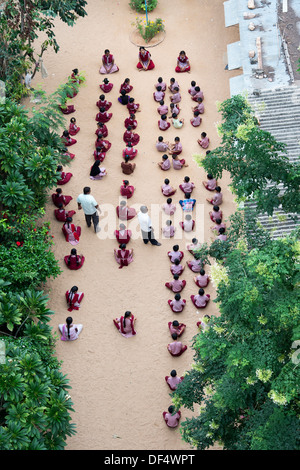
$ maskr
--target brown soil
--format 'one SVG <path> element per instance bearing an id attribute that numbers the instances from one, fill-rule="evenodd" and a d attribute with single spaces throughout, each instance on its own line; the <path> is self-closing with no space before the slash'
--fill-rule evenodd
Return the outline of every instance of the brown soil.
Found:
<path id="1" fill-rule="evenodd" d="M 156 68 L 150 72 L 139 72 L 136 68 L 138 49 L 130 40 L 136 13 L 129 8 L 127 1 L 89 0 L 87 8 L 88 16 L 78 20 L 75 27 L 70 28 L 56 21 L 56 36 L 61 49 L 58 54 L 48 51 L 43 58 L 49 77 L 45 80 L 36 74 L 33 86 L 41 82 L 47 92 L 53 92 L 76 67 L 86 75 L 86 83 L 72 101 L 76 109 L 75 115 L 81 130 L 77 137 L 78 143 L 70 149 L 76 156 L 70 167 L 73 177 L 62 191 L 74 198 L 69 207 L 76 210 L 76 197 L 87 184 L 101 207 L 104 203 L 118 205 L 120 184 L 124 178 L 120 168 L 124 122 L 127 112 L 117 101 L 119 86 L 127 76 L 134 88 L 131 94 L 141 106 L 141 112 L 137 113 L 138 125 L 137 131 L 141 137 L 138 147 L 137 168 L 130 181 L 137 189 L 129 204 L 139 208 L 142 203 L 148 205 L 151 215 L 165 200 L 159 189 L 166 175 L 177 188 L 185 175 L 189 175 L 196 185 L 194 196 L 199 207 L 195 236 L 201 241 L 209 241 L 212 237 L 208 212 L 211 208 L 206 201 L 207 194 L 201 183 L 206 173 L 194 163 L 192 155 L 206 153 L 196 144 L 201 132 L 206 131 L 211 140 L 211 149 L 220 144 L 215 125 L 220 119 L 216 105 L 229 97 L 229 78 L 241 72 L 226 70 L 226 45 L 239 39 L 238 27 L 225 29 L 224 22 L 223 0 L 173 0 L 171 8 L 169 0 L 160 0 L 157 8 L 149 14 L 149 18 L 163 17 L 166 27 L 166 37 L 159 45 L 150 49 Z M 184 312 L 177 317 L 188 326 L 181 340 L 189 348 L 180 358 L 172 358 L 165 348 L 170 341 L 167 323 L 175 318 L 166 302 L 172 295 L 163 284 L 172 279 L 167 253 L 176 242 L 185 253 L 184 261 L 192 259 L 184 247 L 190 239 L 174 240 L 162 240 L 161 247 L 145 246 L 140 238 L 131 242 L 130 247 L 134 249 L 134 261 L 128 268 L 118 269 L 112 253 L 117 244 L 115 239 L 103 239 L 104 227 L 99 238 L 86 226 L 82 212 L 77 211 L 73 221 L 83 228 L 78 251 L 87 257 L 83 268 L 76 272 L 65 269 L 62 257 L 70 252 L 71 245 L 66 242 L 61 231 L 61 224 L 54 220 L 53 205 L 49 202 L 45 216 L 51 223 L 51 231 L 56 242 L 54 250 L 63 270 L 60 278 L 49 282 L 50 307 L 56 312 L 51 322 L 55 333 L 68 314 L 63 293 L 75 284 L 86 294 L 80 310 L 73 313 L 74 323 L 83 323 L 83 330 L 78 340 L 70 343 L 58 341 L 56 350 L 64 372 L 68 377 L 72 388 L 70 392 L 74 405 L 73 419 L 77 427 L 77 435 L 68 439 L 67 450 L 106 450 L 130 449 L 155 450 L 190 449 L 181 439 L 179 428 L 171 430 L 166 427 L 161 414 L 172 403 L 164 378 L 174 367 L 180 376 L 191 367 L 193 360 L 192 338 L 197 334 L 196 322 L 202 315 L 192 305 L 189 295 L 198 293 L 192 273 L 187 267 L 183 277 L 188 283 L 182 295 L 188 301 Z M 180 171 L 170 170 L 167 175 L 156 167 L 162 156 L 155 149 L 156 138 L 161 134 L 157 126 L 158 116 L 152 95 L 157 78 L 161 75 L 167 83 L 175 73 L 176 57 L 183 48 L 190 59 L 192 70 L 190 74 L 177 75 L 182 94 L 181 117 L 185 117 L 185 125 L 181 130 L 169 129 L 164 136 L 171 142 L 179 135 L 183 144 L 183 155 L 190 167 Z M 112 103 L 113 117 L 108 125 L 111 148 L 104 163 L 109 175 L 101 181 L 90 181 L 89 169 L 93 161 L 96 103 L 100 93 L 99 85 L 104 78 L 98 73 L 102 54 L 105 48 L 110 48 L 121 71 L 109 78 L 115 88 L 106 96 Z M 193 128 L 190 124 L 192 102 L 187 91 L 191 80 L 196 80 L 205 94 L 205 114 L 200 128 Z M 130 309 L 137 318 L 135 338 L 125 339 L 119 334 L 113 324 L 112 319 L 122 314 Z M 229 178 L 225 176 L 220 182 L 225 200 L 222 209 L 226 219 L 234 210 L 233 199 L 228 187 Z M 217 314 L 217 307 L 212 301 L 204 313 Z M 182 409 L 182 420 L 192 416 L 193 412 Z M 176 203 L 182 196 L 179 189 L 173 199 Z M 214 289 L 211 284 L 207 290 L 214 300 Z"/>

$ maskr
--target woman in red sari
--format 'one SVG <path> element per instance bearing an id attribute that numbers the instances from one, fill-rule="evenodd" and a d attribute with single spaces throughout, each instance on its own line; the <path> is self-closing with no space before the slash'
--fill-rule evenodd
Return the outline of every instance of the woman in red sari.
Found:
<path id="1" fill-rule="evenodd" d="M 104 52 L 104 54 L 102 57 L 102 65 L 99 71 L 100 74 L 108 74 L 117 72 L 119 70 L 118 66 L 114 63 L 114 58 L 113 56 L 107 48 Z"/>
<path id="2" fill-rule="evenodd" d="M 151 58 L 151 54 L 145 48 L 141 46 L 139 49 L 139 61 L 137 65 L 137 69 L 138 67 L 139 71 L 144 70 L 150 70 L 154 69 L 155 66 Z"/>
<path id="3" fill-rule="evenodd" d="M 81 268 L 84 263 L 85 259 L 86 258 L 82 255 L 77 255 L 77 251 L 74 247 L 73 249 L 71 249 L 70 255 L 65 256 L 64 259 L 65 263 L 70 270 L 77 270 Z"/>
<path id="4" fill-rule="evenodd" d="M 70 312 L 74 310 L 79 310 L 80 304 L 84 296 L 84 292 L 79 292 L 77 286 L 73 286 L 72 288 L 65 293 L 65 295 L 68 307 L 68 311 Z"/>
<path id="5" fill-rule="evenodd" d="M 190 72 L 190 67 L 189 60 L 185 53 L 185 51 L 181 51 L 177 59 L 177 65 L 175 69 L 175 72 L 179 73 L 186 72 Z"/>
<path id="6" fill-rule="evenodd" d="M 126 249 L 126 244 L 122 243 L 119 248 L 118 250 L 114 248 L 114 254 L 116 262 L 119 264 L 119 269 L 121 269 L 125 266 L 128 266 L 132 261 L 133 263 L 133 250 L 131 249 Z"/>
<path id="7" fill-rule="evenodd" d="M 66 221 L 62 228 L 62 231 L 65 237 L 66 241 L 73 245 L 77 245 L 79 243 L 79 239 L 81 234 L 81 227 L 76 227 L 74 223 L 73 225 L 72 218 L 73 217 L 67 217 Z"/>
<path id="8" fill-rule="evenodd" d="M 137 334 L 134 328 L 134 324 L 136 320 L 134 316 L 130 311 L 126 311 L 124 315 L 120 317 L 113 320 L 113 322 L 116 327 L 122 335 L 122 336 L 127 337 L 131 337 Z"/>
<path id="9" fill-rule="evenodd" d="M 59 208 L 61 203 L 63 206 L 63 207 L 67 205 L 73 198 L 70 196 L 66 196 L 62 194 L 62 190 L 61 188 L 57 188 L 55 193 L 52 194 L 52 200 L 55 206 Z"/>

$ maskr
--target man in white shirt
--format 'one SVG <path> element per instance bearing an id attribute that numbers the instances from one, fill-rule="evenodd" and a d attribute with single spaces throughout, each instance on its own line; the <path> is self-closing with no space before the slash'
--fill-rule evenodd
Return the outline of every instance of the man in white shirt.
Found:
<path id="1" fill-rule="evenodd" d="M 148 209 L 145 205 L 140 207 L 140 211 L 138 214 L 138 218 L 143 238 L 144 243 L 147 244 L 149 240 L 152 245 L 160 246 L 161 244 L 154 237 L 153 229 L 151 225 L 151 220 L 148 214 Z"/>
<path id="2" fill-rule="evenodd" d="M 99 222 L 98 210 L 100 214 L 101 211 L 97 202 L 94 198 L 90 193 L 92 189 L 89 187 L 83 187 L 83 193 L 77 197 L 78 210 L 83 209 L 85 216 L 86 222 L 88 227 L 91 227 L 91 222 L 93 222 L 94 228 L 96 233 L 100 231 L 100 227 L 98 226 Z"/>

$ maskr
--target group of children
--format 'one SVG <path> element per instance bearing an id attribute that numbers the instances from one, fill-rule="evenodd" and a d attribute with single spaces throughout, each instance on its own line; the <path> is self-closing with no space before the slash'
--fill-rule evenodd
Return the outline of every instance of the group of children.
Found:
<path id="1" fill-rule="evenodd" d="M 140 111 L 140 107 L 130 95 L 133 89 L 128 77 L 120 86 L 118 102 L 128 110 L 128 116 L 124 122 L 125 130 L 123 136 L 125 147 L 122 153 L 121 170 L 126 177 L 134 172 L 136 165 L 132 160 L 137 156 L 137 147 L 141 137 L 134 131 L 137 127 L 136 113 Z M 96 104 L 98 111 L 96 116 L 97 126 L 94 156 L 95 162 L 90 171 L 90 178 L 96 180 L 106 175 L 106 168 L 100 167 L 112 145 L 107 139 L 108 134 L 107 124 L 113 115 L 109 111 L 113 103 L 106 100 L 106 94 L 112 90 L 113 86 L 106 77 L 100 87 L 102 92 Z M 179 119 L 181 97 L 179 83 L 172 77 L 169 86 L 159 76 L 153 94 L 153 99 L 159 104 L 157 111 L 161 117 L 157 125 L 161 131 L 167 130 L 171 125 L 178 130 L 184 125 L 184 119 Z M 127 247 L 132 235 L 124 222 L 136 216 L 135 210 L 127 206 L 127 202 L 124 199 L 116 209 L 120 224 L 118 229 L 113 232 L 120 247 L 114 250 L 114 257 L 120 268 L 127 266 L 133 261 L 133 251 Z M 181 293 L 187 282 L 180 278 L 184 270 L 182 263 L 183 254 L 178 245 L 174 245 L 172 251 L 167 252 L 171 263 L 170 269 L 174 280 L 165 283 L 166 287 L 174 293 L 174 298 L 167 301 L 174 314 L 182 313 L 187 301 L 181 298 Z M 73 245 L 77 245 L 81 234 L 81 228 L 74 225 L 72 218 L 76 211 L 65 211 L 65 207 L 73 198 L 63 195 L 61 188 L 57 188 L 53 201 L 57 206 L 55 213 L 56 218 L 64 223 L 62 230 L 67 241 Z M 220 240 L 226 240 L 225 225 L 222 220 L 222 212 L 219 207 L 222 202 L 221 190 L 213 176 L 207 175 L 207 181 L 202 183 L 208 191 L 215 193 L 207 200 L 213 207 L 209 214 L 211 219 L 215 224 L 212 228 Z M 158 165 L 164 172 L 172 168 L 168 157 L 171 156 L 173 169 L 181 169 L 188 166 L 184 159 L 177 158 L 183 151 L 180 137 L 176 136 L 172 145 L 159 136 L 156 145 L 158 151 L 163 152 L 162 161 Z M 193 279 L 198 288 L 198 294 L 190 296 L 195 308 L 205 308 L 211 297 L 203 291 L 210 281 L 204 269 L 202 261 L 193 256 L 192 260 L 185 262 L 195 275 Z M 191 182 L 189 176 L 185 176 L 179 188 L 185 196 L 178 201 L 185 216 L 179 227 L 188 232 L 194 230 L 195 223 L 191 215 L 197 201 L 191 197 L 195 184 Z M 176 208 L 171 197 L 178 191 L 170 185 L 170 181 L 166 178 L 161 188 L 163 195 L 167 197 L 166 203 L 162 206 L 163 210 L 169 217 L 161 231 L 166 238 L 174 237 L 176 229 L 173 225 L 170 217 L 175 213 Z M 179 340 L 187 326 L 177 320 L 168 323 L 168 328 L 172 339 L 167 346 L 168 352 L 175 357 L 179 356 L 188 348 Z M 193 117 L 190 122 L 193 127 L 200 126 L 204 112 L 203 93 L 193 80 L 188 91 L 196 105 L 192 107 Z M 112 322 L 123 336 L 130 337 L 136 335 L 135 324 L 136 318 L 129 310 Z M 80 130 L 73 116 L 70 120 L 69 130 L 64 132 L 62 138 L 66 146 L 66 154 L 72 159 L 76 156 L 70 153 L 67 148 L 77 143 L 75 137 Z M 65 325 L 59 325 L 63 340 L 77 339 L 83 325 L 73 325 L 72 317 L 67 317 Z M 78 310 L 84 295 L 75 285 L 65 293 L 68 311 Z M 69 269 L 78 269 L 84 264 L 84 256 L 77 255 L 76 249 L 72 248 L 71 253 L 63 259 Z M 172 405 L 163 415 L 167 425 L 174 428 L 180 419 L 180 411 L 175 413 Z M 178 376 L 174 368 L 164 380 L 173 392 L 184 378 Z M 125 178 L 120 187 L 120 195 L 128 200 L 133 196 L 135 189 Z M 209 138 L 203 132 L 198 142 L 202 148 L 207 149 L 209 145 Z M 61 179 L 58 184 L 66 184 L 73 175 L 65 172 L 60 167 Z M 193 238 L 192 243 L 186 248 L 193 255 L 200 246 L 197 239 Z M 190 71 L 189 61 L 183 61 L 182 53 L 176 68 L 181 68 L 184 62 L 187 70 L 176 70 L 177 72 Z M 170 106 L 171 116 L 167 118 L 169 107 L 165 103 L 165 95 L 168 87 L 170 94 Z M 206 322 L 202 320 L 196 323 L 199 328 L 205 329 Z M 114 63 L 111 57 L 108 62 Z"/>

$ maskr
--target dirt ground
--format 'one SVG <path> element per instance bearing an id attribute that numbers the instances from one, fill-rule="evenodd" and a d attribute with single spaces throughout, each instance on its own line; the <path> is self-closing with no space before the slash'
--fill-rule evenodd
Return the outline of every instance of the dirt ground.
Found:
<path id="1" fill-rule="evenodd" d="M 166 37 L 160 44 L 150 49 L 155 66 L 154 71 L 140 72 L 136 69 L 138 49 L 130 40 L 136 15 L 126 1 L 104 0 L 89 0 L 87 7 L 88 17 L 78 20 L 75 27 L 70 28 L 56 21 L 56 37 L 60 47 L 59 53 L 48 52 L 42 57 L 49 76 L 44 80 L 37 74 L 32 85 L 41 84 L 48 93 L 52 92 L 65 81 L 75 67 L 86 74 L 86 82 L 72 102 L 76 109 L 75 117 L 81 129 L 77 137 L 78 143 L 70 149 L 76 156 L 67 170 L 73 172 L 73 179 L 63 188 L 64 194 L 74 197 L 68 208 L 77 210 L 76 198 L 86 184 L 92 188 L 92 193 L 102 208 L 107 204 L 117 205 L 119 201 L 119 188 L 124 178 L 120 168 L 124 122 L 128 112 L 117 101 L 120 83 L 128 76 L 134 88 L 131 94 L 140 105 L 141 111 L 137 116 L 140 141 L 138 145 L 137 168 L 134 174 L 127 179 L 137 188 L 129 205 L 138 208 L 143 204 L 147 205 L 156 222 L 157 208 L 166 201 L 159 188 L 166 176 L 176 188 L 188 174 L 196 185 L 193 195 L 197 201 L 195 236 L 201 241 L 210 241 L 212 234 L 208 212 L 211 208 L 205 199 L 208 195 L 201 183 L 206 173 L 193 161 L 193 155 L 205 153 L 196 142 L 202 131 L 206 131 L 211 141 L 210 150 L 219 144 L 219 138 L 216 131 L 216 124 L 220 119 L 215 104 L 229 98 L 229 78 L 241 72 L 226 70 L 226 45 L 239 39 L 238 27 L 224 28 L 223 0 L 160 0 L 157 8 L 149 15 L 149 19 L 161 18 L 165 19 Z M 83 323 L 83 331 L 77 341 L 67 343 L 58 340 L 56 350 L 64 372 L 69 377 L 74 408 L 73 420 L 77 428 L 77 434 L 68 439 L 67 450 L 178 450 L 191 448 L 181 440 L 179 428 L 172 430 L 167 428 L 161 414 L 172 402 L 164 378 L 174 367 L 181 376 L 193 363 L 192 339 L 197 332 L 196 322 L 204 313 L 196 311 L 189 296 L 198 292 L 193 280 L 193 274 L 187 267 L 183 277 L 188 283 L 181 296 L 187 300 L 185 311 L 176 317 L 188 326 L 181 340 L 189 348 L 180 358 L 172 358 L 166 348 L 170 340 L 167 323 L 175 318 L 166 301 L 173 297 L 163 284 L 172 279 L 167 253 L 176 242 L 185 253 L 184 262 L 192 258 L 185 248 L 191 238 L 161 240 L 159 235 L 161 224 L 154 230 L 162 243 L 161 247 L 145 246 L 140 238 L 130 241 L 130 248 L 134 248 L 134 261 L 128 268 L 118 269 L 112 253 L 118 245 L 113 236 L 107 236 L 107 227 L 100 221 L 102 229 L 99 237 L 86 227 L 83 214 L 79 210 L 72 220 L 83 229 L 77 252 L 87 257 L 84 266 L 77 272 L 66 269 L 63 262 L 64 255 L 69 254 L 71 247 L 65 240 L 61 231 L 61 224 L 54 219 L 53 206 L 49 201 L 46 214 L 55 242 L 54 252 L 64 272 L 57 279 L 49 282 L 50 308 L 56 312 L 52 320 L 53 331 L 58 333 L 58 324 L 63 323 L 68 315 L 64 292 L 76 284 L 85 294 L 80 310 L 72 314 L 74 323 Z M 191 74 L 177 74 L 182 96 L 180 117 L 185 118 L 185 125 L 179 131 L 171 128 L 163 135 L 171 143 L 178 134 L 183 145 L 183 155 L 189 166 L 181 171 L 170 170 L 167 174 L 158 168 L 157 162 L 161 161 L 161 154 L 156 151 L 155 143 L 161 132 L 157 127 L 158 116 L 152 94 L 158 77 L 162 76 L 167 83 L 175 73 L 176 59 L 181 49 L 186 51 L 191 63 Z M 112 52 L 121 71 L 109 77 L 115 88 L 106 97 L 112 104 L 113 117 L 108 124 L 108 140 L 113 144 L 103 164 L 109 174 L 101 181 L 90 181 L 89 169 L 93 161 L 97 109 L 95 104 L 100 94 L 99 85 L 104 77 L 99 74 L 101 57 L 106 47 Z M 195 80 L 204 92 L 205 113 L 200 128 L 193 128 L 190 124 L 192 102 L 188 92 L 191 80 Z M 135 337 L 127 339 L 120 335 L 113 324 L 112 319 L 122 314 L 129 309 L 137 317 Z M 228 187 L 229 180 L 224 176 L 220 182 L 225 201 L 222 207 L 225 218 L 234 210 L 233 199 Z M 214 289 L 211 284 L 205 291 L 213 297 L 205 313 L 217 315 L 217 306 L 213 303 Z M 172 200 L 177 203 L 183 194 L 179 188 Z M 193 413 L 182 408 L 182 421 Z M 129 227 L 137 226 L 135 219 Z"/>

